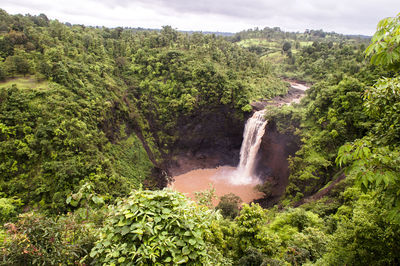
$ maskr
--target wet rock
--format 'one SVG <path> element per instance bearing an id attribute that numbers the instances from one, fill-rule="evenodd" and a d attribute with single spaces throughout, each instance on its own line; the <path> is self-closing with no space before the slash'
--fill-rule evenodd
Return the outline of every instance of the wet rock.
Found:
<path id="1" fill-rule="evenodd" d="M 169 169 L 173 175 L 184 173 L 193 169 L 204 168 L 211 168 L 222 165 L 227 165 L 236 166 L 239 161 L 239 152 L 243 137 L 244 124 L 247 119 L 241 112 L 227 106 L 219 106 L 195 112 L 190 116 L 181 118 L 177 124 L 179 136 L 171 149 L 171 157 L 169 160 Z"/>
<path id="2" fill-rule="evenodd" d="M 289 156 L 293 156 L 299 148 L 300 140 L 298 136 L 287 134 L 283 134 L 279 133 L 274 122 L 272 121 L 267 124 L 267 127 L 261 143 L 260 149 L 258 154 L 259 158 L 257 169 L 258 174 L 266 181 L 267 181 L 272 185 L 271 194 L 269 197 L 256 201 L 264 207 L 270 207 L 277 203 L 284 193 L 289 181 L 289 164 L 288 160 Z"/>

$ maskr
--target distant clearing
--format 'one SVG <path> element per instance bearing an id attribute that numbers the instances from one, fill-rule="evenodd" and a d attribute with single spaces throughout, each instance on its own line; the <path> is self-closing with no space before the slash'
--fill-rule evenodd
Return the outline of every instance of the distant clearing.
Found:
<path id="1" fill-rule="evenodd" d="M 285 55 L 281 54 L 283 53 L 279 51 L 275 51 L 277 52 L 270 53 L 260 58 L 263 60 L 266 60 L 275 63 L 282 63 L 284 60 L 285 59 Z"/>
<path id="2" fill-rule="evenodd" d="M 3 82 L 0 82 L 0 88 L 6 88 L 11 87 L 14 83 L 18 88 L 27 89 L 45 89 L 49 87 L 49 85 L 48 81 L 44 80 L 45 81 L 38 81 L 35 77 L 29 76 L 25 76 L 27 77 L 20 77 L 9 79 Z"/>
<path id="3" fill-rule="evenodd" d="M 313 43 L 313 41 L 301 41 L 299 42 L 301 47 L 311 46 Z"/>

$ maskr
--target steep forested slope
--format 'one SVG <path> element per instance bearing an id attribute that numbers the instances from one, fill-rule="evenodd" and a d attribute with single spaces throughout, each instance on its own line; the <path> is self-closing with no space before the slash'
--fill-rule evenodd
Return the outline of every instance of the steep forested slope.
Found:
<path id="1" fill-rule="evenodd" d="M 5 225 L 0 231 L 0 265 L 56 264 L 131 265 L 166 264 L 215 265 L 399 265 L 400 216 L 399 211 L 399 66 L 400 58 L 399 41 L 400 15 L 382 21 L 366 52 L 367 60 L 362 59 L 362 44 L 332 34 L 332 44 L 319 41 L 301 46 L 290 56 L 288 45 L 281 54 L 286 58 L 279 67 L 271 67 L 270 61 L 214 35 L 181 34 L 166 26 L 159 32 L 117 28 L 113 29 L 66 25 L 48 19 L 44 16 L 12 16 L 0 11 L 0 222 Z M 165 190 L 145 191 L 140 186 L 154 188 L 166 180 L 151 177 L 164 176 L 163 164 L 179 151 L 185 151 L 202 132 L 209 133 L 195 145 L 196 149 L 215 145 L 215 138 L 226 137 L 224 130 L 243 118 L 250 109 L 249 103 L 252 99 L 285 93 L 286 87 L 271 71 L 289 70 L 289 75 L 315 82 L 299 105 L 268 110 L 266 115 L 279 133 L 298 136 L 301 140 L 299 151 L 289 159 L 291 173 L 285 195 L 276 207 L 265 210 L 257 204 L 239 206 L 240 200 L 234 195 L 226 195 L 216 209 L 209 209 L 212 190 L 200 193 L 199 203 L 195 204 L 176 192 Z M 302 41 L 315 41 L 325 37 L 323 32 L 317 31 L 301 37 Z M 223 124 L 214 135 L 209 125 Z M 260 187 L 267 192 L 272 187 L 267 183 Z M 294 36 L 279 32 L 271 37 Z M 210 117 L 219 117 L 209 124 Z"/>
<path id="2" fill-rule="evenodd" d="M 270 73 L 267 66 L 250 53 L 214 35 L 182 34 L 166 26 L 160 32 L 117 28 L 91 28 L 80 25 L 65 25 L 57 21 L 49 21 L 45 15 L 35 16 L 11 16 L 1 10 L 0 61 L 0 122 L 0 159 L 0 189 L 7 196 L 17 196 L 26 204 L 42 205 L 59 211 L 65 209 L 65 198 L 88 181 L 98 193 L 110 198 L 126 193 L 144 182 L 148 186 L 165 185 L 165 174 L 162 168 L 181 133 L 178 122 L 187 117 L 197 124 L 196 116 L 223 107 L 229 111 L 227 119 L 242 122 L 244 113 L 250 111 L 249 101 L 256 97 L 269 97 L 286 92 L 286 86 Z"/>

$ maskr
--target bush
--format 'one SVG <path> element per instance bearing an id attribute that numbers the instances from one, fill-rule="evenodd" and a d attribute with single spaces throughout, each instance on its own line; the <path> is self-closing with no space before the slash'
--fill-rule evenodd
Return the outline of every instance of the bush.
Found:
<path id="1" fill-rule="evenodd" d="M 204 207 L 199 207 L 193 202 L 188 200 L 180 193 L 168 190 L 158 191 L 149 191 L 137 190 L 131 196 L 118 202 L 116 206 L 110 206 L 110 215 L 107 219 L 105 227 L 101 230 L 100 239 L 92 250 L 90 256 L 94 258 L 97 263 L 103 263 L 109 265 L 152 265 L 157 263 L 164 264 L 185 264 L 189 265 L 212 264 L 219 263 L 211 259 L 219 260 L 221 256 L 209 256 L 208 250 L 215 250 L 211 243 L 207 243 L 207 237 L 210 233 L 211 222 L 218 216 L 213 216 L 214 212 Z"/>
<path id="2" fill-rule="evenodd" d="M 310 256 L 310 252 L 306 249 L 294 246 L 288 248 L 286 253 L 284 257 L 284 259 L 292 265 L 301 265 L 309 260 Z"/>
<path id="3" fill-rule="evenodd" d="M 237 230 L 235 237 L 237 242 L 236 253 L 239 258 L 245 254 L 249 247 L 253 247 L 263 254 L 269 257 L 275 256 L 278 251 L 281 241 L 278 237 L 278 235 L 271 231 L 267 230 L 268 219 L 267 214 L 267 210 L 262 209 L 258 204 L 251 204 L 251 206 L 244 204 L 241 211 L 239 216 L 234 219 L 237 225 Z"/>
<path id="4" fill-rule="evenodd" d="M 19 216 L 19 220 L 15 223 L 9 223 L 5 225 L 7 229 L 3 249 L 0 250 L 0 254 L 5 265 L 39 265 L 74 264 L 78 263 L 88 254 L 96 240 L 94 231 L 90 224 L 78 223 L 74 215 L 68 215 L 57 219 L 49 218 L 44 215 L 39 213 L 29 212 Z"/>
<path id="5" fill-rule="evenodd" d="M 245 252 L 244 256 L 238 261 L 236 265 L 257 266 L 261 265 L 264 259 L 264 258 L 263 254 L 258 251 L 257 249 L 250 247 Z"/>
<path id="6" fill-rule="evenodd" d="M 18 208 L 22 206 L 22 202 L 21 200 L 14 197 L 15 198 L 0 198 L 0 223 L 3 223 L 8 221 L 13 217 L 15 217 L 18 213 Z"/>
<path id="7" fill-rule="evenodd" d="M 321 265 L 398 265 L 400 260 L 400 249 L 398 244 L 400 241 L 400 225 L 391 221 L 388 214 L 388 210 L 383 207 L 383 203 L 378 201 L 376 193 L 363 194 L 363 195 L 356 201 L 350 215 L 337 215 L 338 223 L 338 227 L 332 236 L 332 240 L 327 247 L 327 253 L 324 254 L 322 259 L 318 261 Z"/>
<path id="8" fill-rule="evenodd" d="M 302 258 L 308 257 L 306 258 L 314 262 L 321 257 L 326 252 L 329 241 L 329 237 L 325 233 L 318 229 L 310 227 L 307 227 L 300 233 L 295 234 L 289 242 L 289 247 L 288 247 L 286 255 L 292 258 L 288 261 L 295 260 L 299 263 L 301 261 L 297 261 L 296 254 L 306 254 L 308 255 Z M 298 251 L 293 253 L 293 250 L 297 250 Z"/>
<path id="9" fill-rule="evenodd" d="M 285 225 L 288 225 L 294 228 L 299 232 L 303 231 L 307 227 L 323 227 L 323 221 L 318 215 L 300 208 L 293 209 L 289 207 L 288 211 L 281 214 L 275 219 L 271 225 L 272 230 L 281 231 L 280 229 Z"/>
<path id="10" fill-rule="evenodd" d="M 280 261 L 280 260 L 267 257 L 257 249 L 251 247 L 246 250 L 246 251 L 243 257 L 242 257 L 237 261 L 235 265 L 240 266 L 276 266 L 287 265 Z"/>
<path id="11" fill-rule="evenodd" d="M 239 204 L 243 201 L 238 196 L 232 193 L 230 193 L 221 197 L 219 203 L 216 207 L 216 209 L 221 211 L 221 213 L 224 217 L 225 218 L 230 218 L 232 219 L 239 215 Z"/>

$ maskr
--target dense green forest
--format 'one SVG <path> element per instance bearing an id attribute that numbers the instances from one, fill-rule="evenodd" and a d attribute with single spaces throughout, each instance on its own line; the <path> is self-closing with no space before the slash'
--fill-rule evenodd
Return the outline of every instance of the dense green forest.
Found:
<path id="1" fill-rule="evenodd" d="M 197 33 L 181 33 L 166 25 L 159 31 L 125 28 L 88 27 L 50 20 L 45 16 L 11 15 L 0 9 L 0 223 L 0 265 L 177 265 L 396 265 L 400 263 L 399 163 L 400 157 L 400 15 L 380 21 L 373 39 L 315 31 L 288 34 L 278 28 L 243 31 L 231 37 Z M 268 109 L 265 116 L 276 124 L 280 133 L 295 136 L 299 139 L 299 149 L 290 160 L 289 184 L 276 207 L 264 209 L 257 204 L 241 204 L 235 195 L 225 195 L 215 209 L 210 203 L 212 191 L 200 193 L 197 204 L 181 194 L 164 188 L 170 179 L 166 165 L 173 159 L 182 135 L 180 121 L 193 120 L 196 124 L 199 114 L 224 110 L 225 120 L 242 121 L 253 111 L 250 102 L 286 94 L 289 85 L 280 78 L 293 79 L 313 84 L 300 104 Z M 270 185 L 266 183 L 259 188 L 265 191 Z"/>
<path id="2" fill-rule="evenodd" d="M 71 192 L 77 192 L 83 184 L 90 183 L 96 192 L 108 198 L 125 195 L 132 189 L 144 183 L 149 187 L 163 186 L 163 180 L 152 179 L 151 171 L 161 166 L 177 137 L 176 126 L 178 118 L 221 105 L 229 106 L 237 117 L 251 110 L 250 101 L 258 97 L 269 97 L 286 92 L 287 86 L 269 72 L 269 67 L 254 55 L 218 37 L 198 34 L 188 35 L 179 33 L 169 27 L 165 27 L 159 32 L 127 29 L 87 28 L 83 26 L 68 26 L 55 21 L 48 21 L 45 15 L 37 16 L 10 16 L 3 11 L 1 15 L 2 28 L 0 77 L 3 81 L 1 85 L 1 190 L 8 196 L 16 196 L 26 204 L 38 205 L 59 211 L 68 210 L 64 200 Z"/>

